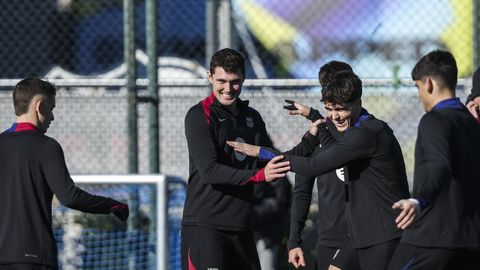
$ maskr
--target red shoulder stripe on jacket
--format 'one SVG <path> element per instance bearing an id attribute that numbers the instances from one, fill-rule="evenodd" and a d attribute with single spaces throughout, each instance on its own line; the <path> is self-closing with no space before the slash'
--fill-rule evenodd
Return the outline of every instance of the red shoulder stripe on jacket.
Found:
<path id="1" fill-rule="evenodd" d="M 214 97 L 213 92 L 212 94 L 204 99 L 201 103 L 206 119 L 208 125 L 210 125 L 210 121 L 209 117 L 211 113 L 211 108 L 210 108 L 213 103 Z"/>

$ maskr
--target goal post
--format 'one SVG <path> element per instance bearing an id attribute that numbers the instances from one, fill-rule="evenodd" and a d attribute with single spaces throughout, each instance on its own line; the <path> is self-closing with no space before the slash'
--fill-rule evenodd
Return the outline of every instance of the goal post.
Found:
<path id="1" fill-rule="evenodd" d="M 70 210 L 55 201 L 52 213 L 54 221 L 53 225 L 59 253 L 59 262 L 63 269 L 147 269 L 172 270 L 181 268 L 180 253 L 180 236 L 181 220 L 186 189 L 186 182 L 178 177 L 162 175 L 71 175 L 77 186 L 93 194 L 105 196 L 128 203 L 131 215 L 126 224 L 118 221 L 112 216 L 84 214 L 78 211 Z"/>

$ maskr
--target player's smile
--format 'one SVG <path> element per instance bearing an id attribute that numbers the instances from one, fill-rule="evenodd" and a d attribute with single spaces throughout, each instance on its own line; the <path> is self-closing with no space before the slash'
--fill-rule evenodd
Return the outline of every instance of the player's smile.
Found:
<path id="1" fill-rule="evenodd" d="M 325 108 L 327 112 L 327 116 L 334 124 L 339 131 L 344 131 L 348 128 L 350 127 L 351 119 L 351 111 L 352 113 L 351 107 L 347 106 L 343 106 L 338 104 L 335 104 L 328 102 L 325 103 Z"/>
<path id="2" fill-rule="evenodd" d="M 226 90 L 221 90 L 223 91 L 219 91 L 219 95 L 223 98 L 228 99 L 235 99 L 238 95 L 234 92 Z"/>

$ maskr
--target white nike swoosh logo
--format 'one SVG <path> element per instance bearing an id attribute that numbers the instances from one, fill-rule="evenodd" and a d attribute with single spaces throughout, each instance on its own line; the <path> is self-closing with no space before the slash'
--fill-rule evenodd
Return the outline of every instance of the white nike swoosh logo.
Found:
<path id="1" fill-rule="evenodd" d="M 219 121 L 222 122 L 228 119 L 224 118 L 219 118 Z"/>

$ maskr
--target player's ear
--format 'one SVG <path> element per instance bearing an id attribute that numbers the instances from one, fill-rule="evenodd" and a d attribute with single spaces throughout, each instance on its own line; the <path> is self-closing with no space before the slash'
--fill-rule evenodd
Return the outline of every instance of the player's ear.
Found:
<path id="1" fill-rule="evenodd" d="M 427 77 L 425 81 L 425 86 L 428 93 L 431 94 L 433 93 L 434 83 L 433 79 L 431 77 Z"/>
<path id="2" fill-rule="evenodd" d="M 42 99 L 38 96 L 34 96 L 31 101 L 31 104 L 30 104 L 28 109 L 31 110 L 33 110 L 35 112 L 40 112 L 42 104 Z"/>
<path id="3" fill-rule="evenodd" d="M 213 84 L 213 79 L 212 74 L 210 70 L 207 71 L 207 76 L 210 83 Z"/>

